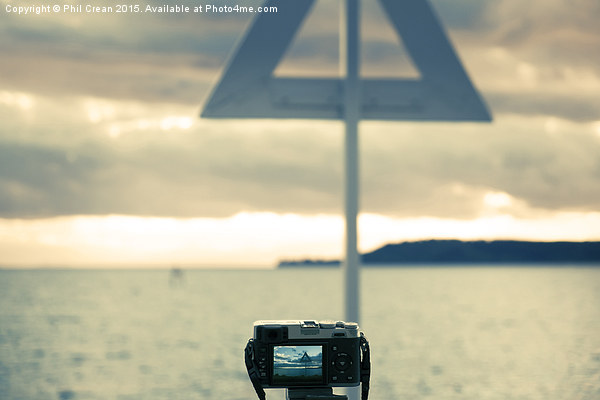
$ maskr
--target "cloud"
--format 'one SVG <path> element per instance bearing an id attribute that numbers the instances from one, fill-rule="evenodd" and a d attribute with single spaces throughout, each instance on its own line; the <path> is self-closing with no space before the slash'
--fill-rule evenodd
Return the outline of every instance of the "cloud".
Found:
<path id="1" fill-rule="evenodd" d="M 0 87 L 4 89 L 26 91 L 60 96 L 69 95 L 82 95 L 121 99 L 187 103 L 199 103 L 216 77 L 218 69 L 246 25 L 235 15 L 225 19 L 210 15 L 204 16 L 171 14 L 167 15 L 141 15 L 137 18 L 101 15 L 61 14 L 34 18 L 0 13 L 0 46 L 3 50 L 3 61 L 0 65 Z"/>
<path id="2" fill-rule="evenodd" d="M 199 104 L 219 74 L 224 62 L 250 21 L 251 14 L 194 14 L 141 15 L 132 17 L 55 14 L 29 18 L 4 13 L 0 14 L 0 45 L 3 50 L 3 62 L 0 66 L 0 88 L 58 95 L 83 95 L 121 99 Z M 600 86 L 600 53 L 596 51 L 600 44 L 600 32 L 596 29 L 599 6 L 594 0 L 579 0 L 571 4 L 560 0 L 524 2 L 512 0 L 502 2 L 466 0 L 449 2 L 438 0 L 433 5 L 447 29 L 474 81 L 497 113 L 516 113 L 526 115 L 551 115 L 578 121 L 599 120 L 597 93 Z M 313 12 L 280 72 L 338 75 L 338 24 L 330 24 L 339 17 L 338 4 L 317 0 Z M 376 3 L 363 7 L 364 19 L 363 33 L 366 74 L 418 76 L 397 39 L 390 34 L 390 26 Z"/>
<path id="3" fill-rule="evenodd" d="M 75 214 L 195 217 L 233 215 L 241 211 L 265 211 L 307 213 L 342 213 L 342 125 L 334 122 L 310 121 L 210 121 L 197 119 L 199 107 L 251 16 L 245 15 L 167 15 L 132 18 L 55 15 L 29 19 L 0 13 L 0 46 L 4 53 L 0 69 L 0 216 L 36 218 Z M 485 210 L 488 193 L 504 193 L 523 207 L 512 207 L 514 215 L 542 210 L 597 210 L 599 166 L 598 109 L 600 32 L 596 28 L 599 6 L 595 1 L 503 2 L 460 0 L 451 4 L 440 0 L 434 3 L 477 87 L 482 91 L 496 117 L 493 125 L 459 124 L 364 123 L 361 127 L 361 206 L 364 211 L 395 216 L 475 217 Z M 327 71 L 338 59 L 330 47 L 337 42 L 337 24 L 331 24 L 330 14 L 338 11 L 328 2 L 320 1 L 297 49 L 289 53 L 288 68 L 307 66 L 316 71 Z M 400 44 L 385 31 L 379 12 L 366 8 L 365 49 L 373 70 L 384 74 L 394 69 L 405 53 L 388 51 Z"/>
<path id="4" fill-rule="evenodd" d="M 449 31 L 467 69 L 496 114 L 517 114 L 535 116 L 554 116 L 575 121 L 592 121 L 600 119 L 599 102 L 596 94 L 600 88 L 600 53 L 596 51 L 600 44 L 600 32 L 597 28 L 597 21 L 600 14 L 600 4 L 593 0 L 579 0 L 571 3 L 560 0 L 522 2 L 513 0 L 498 2 L 485 2 L 485 8 L 480 10 L 477 24 L 463 25 L 466 29 L 457 26 Z M 445 23 L 444 14 L 440 15 Z"/>
<path id="5" fill-rule="evenodd" d="M 460 215 L 474 217 L 478 210 L 477 204 L 488 189 L 506 192 L 534 207 L 550 209 L 596 209 L 595 200 L 600 194 L 594 187 L 600 170 L 600 164 L 594 156 L 600 145 L 597 136 L 592 133 L 593 125 L 580 125 L 561 120 L 533 121 L 519 117 L 498 120 L 495 126 L 463 124 L 456 126 L 414 125 L 407 129 L 396 128 L 399 138 L 381 129 L 369 133 L 382 137 L 370 139 L 377 147 L 364 149 L 365 192 L 380 191 L 377 195 L 367 196 L 363 203 L 368 209 L 370 197 L 378 202 L 374 212 L 386 202 L 398 204 L 399 213 L 406 216 L 415 211 L 427 214 L 435 209 L 436 216 Z"/>
<path id="6" fill-rule="evenodd" d="M 493 110 L 498 113 L 503 113 L 517 114 L 529 116 L 551 116 L 574 121 L 590 122 L 598 120 L 600 116 L 598 109 L 599 103 L 596 96 L 590 93 L 586 93 L 575 97 L 571 95 L 548 95 L 541 93 L 516 95 L 512 94 L 491 92 L 487 97 L 488 103 Z"/>
<path id="7" fill-rule="evenodd" d="M 343 160 L 342 155 L 343 133 L 342 124 L 335 122 L 293 121 L 213 121 L 196 119 L 197 107 L 73 97 L 58 98 L 4 92 L 0 113 L 6 122 L 0 130 L 0 216 L 12 218 L 24 217 L 33 218 L 78 214 L 95 215 L 118 214 L 122 215 L 191 217 L 228 216 L 241 211 L 262 211 L 308 214 L 342 213 Z M 600 191 L 595 183 L 600 172 L 597 156 L 600 145 L 596 124 L 576 123 L 557 119 L 514 117 L 501 118 L 493 125 L 465 124 L 363 123 L 361 130 L 361 208 L 366 212 L 402 217 L 420 215 L 425 216 L 475 218 L 484 211 L 489 192 L 504 192 L 533 209 L 595 211 Z M 518 215 L 522 208 L 511 211 Z"/>

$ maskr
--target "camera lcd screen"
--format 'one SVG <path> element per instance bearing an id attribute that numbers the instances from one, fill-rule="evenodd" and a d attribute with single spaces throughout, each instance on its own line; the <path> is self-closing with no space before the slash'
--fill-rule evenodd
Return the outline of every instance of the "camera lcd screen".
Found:
<path id="1" fill-rule="evenodd" d="M 315 385 L 324 383 L 323 368 L 323 345 L 286 345 L 282 346 L 273 346 L 273 384 L 280 385 Z"/>

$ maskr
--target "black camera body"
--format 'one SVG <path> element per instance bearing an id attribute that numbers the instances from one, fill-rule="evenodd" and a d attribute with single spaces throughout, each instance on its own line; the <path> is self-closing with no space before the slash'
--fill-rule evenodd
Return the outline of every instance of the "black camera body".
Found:
<path id="1" fill-rule="evenodd" d="M 258 321 L 254 323 L 253 356 L 260 385 L 264 388 L 340 387 L 357 386 L 361 383 L 361 337 L 357 323 L 304 321 Z"/>

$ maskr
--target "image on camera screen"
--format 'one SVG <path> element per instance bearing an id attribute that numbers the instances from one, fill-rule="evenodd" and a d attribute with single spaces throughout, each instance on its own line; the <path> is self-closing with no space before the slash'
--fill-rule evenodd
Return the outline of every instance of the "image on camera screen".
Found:
<path id="1" fill-rule="evenodd" d="M 323 346 L 319 345 L 298 346 L 294 345 L 288 345 L 284 346 L 274 346 L 273 353 L 273 384 L 303 385 L 318 384 L 323 383 Z"/>

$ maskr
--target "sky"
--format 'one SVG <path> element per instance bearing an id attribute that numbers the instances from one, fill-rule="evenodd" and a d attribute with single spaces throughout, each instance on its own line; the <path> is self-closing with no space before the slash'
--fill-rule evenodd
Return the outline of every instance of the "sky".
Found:
<path id="1" fill-rule="evenodd" d="M 252 18 L 252 14 L 220 13 L 49 13 L 18 15 L 12 7 L 36 2 L 0 0 L 0 265 L 14 267 L 59 266 L 274 266 L 279 259 L 341 257 L 343 253 L 343 124 L 339 121 L 305 120 L 216 120 L 199 118 L 201 108 Z M 386 243 L 433 238 L 555 240 L 600 240 L 600 25 L 600 3 L 595 0 L 431 0 L 433 6 L 470 77 L 493 115 L 493 123 L 393 122 L 360 122 L 360 192 L 359 249 L 368 252 Z M 338 76 L 338 1 L 319 0 L 275 73 L 280 76 Z M 375 0 L 362 0 L 362 74 L 367 77 L 417 77 L 419 73 Z M 237 4 L 259 6 L 261 1 L 237 0 Z M 147 0 L 144 5 L 163 5 L 162 1 Z M 217 5 L 236 5 L 231 1 L 213 1 Z M 60 4 L 89 4 L 63 0 Z"/>

